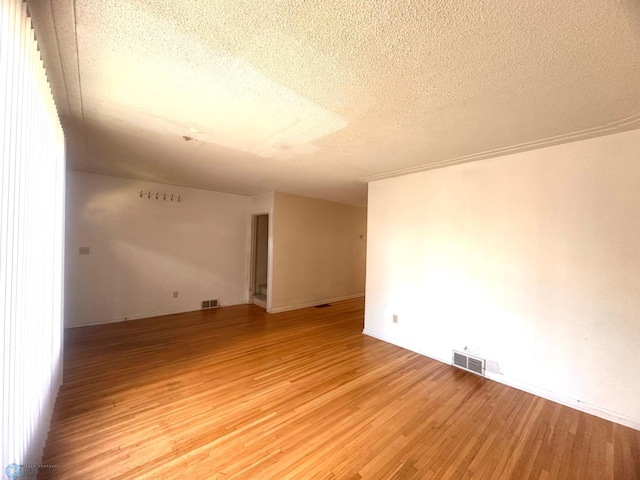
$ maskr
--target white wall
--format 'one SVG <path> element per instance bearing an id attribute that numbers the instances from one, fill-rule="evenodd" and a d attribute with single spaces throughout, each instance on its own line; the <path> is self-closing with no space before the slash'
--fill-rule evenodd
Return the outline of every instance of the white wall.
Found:
<path id="1" fill-rule="evenodd" d="M 202 299 L 218 299 L 222 306 L 246 302 L 249 232 L 249 197 L 70 171 L 68 182 L 66 274 L 66 326 L 73 326 L 109 322 L 200 309 Z M 181 203 L 138 197 L 139 190 L 181 195 Z M 80 246 L 90 247 L 90 255 L 78 255 Z M 178 298 L 173 297 L 173 291 L 178 291 Z"/>
<path id="2" fill-rule="evenodd" d="M 640 130 L 627 132 L 503 157 L 374 182 L 369 185 L 369 203 L 365 332 L 448 363 L 451 359 L 451 350 L 467 348 L 490 361 L 488 376 L 572 406 L 640 429 L 640 384 L 636 365 L 640 347 Z M 399 324 L 392 323 L 392 314 L 399 314 Z"/>

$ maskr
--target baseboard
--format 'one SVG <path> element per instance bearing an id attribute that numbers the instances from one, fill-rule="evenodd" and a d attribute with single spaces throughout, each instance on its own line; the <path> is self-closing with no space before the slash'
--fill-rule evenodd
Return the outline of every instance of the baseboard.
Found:
<path id="1" fill-rule="evenodd" d="M 537 396 L 591 415 L 640 431 L 640 420 L 629 416 L 608 410 L 598 406 L 583 402 L 579 400 L 512 379 L 496 373 L 487 372 L 485 378 Z M 362 333 L 372 337 L 414 352 L 440 362 L 451 365 L 451 358 L 446 359 L 435 357 L 424 352 L 420 348 L 395 338 L 372 331 L 365 328 Z"/>
<path id="2" fill-rule="evenodd" d="M 145 318 L 195 312 L 202 310 L 200 308 L 195 310 L 190 310 L 167 312 L 151 312 L 106 320 L 98 322 L 73 324 L 74 325 L 65 325 L 65 328 L 72 328 L 121 322 Z M 364 297 L 364 293 L 334 298 L 303 304 L 273 308 L 270 313 L 279 313 L 287 311 L 310 307 L 327 303 L 337 302 L 347 300 Z M 247 301 L 241 303 L 225 304 L 224 307 L 252 303 L 254 301 L 250 298 L 251 302 Z"/>
<path id="3" fill-rule="evenodd" d="M 640 431 L 640 419 L 636 419 L 625 415 L 560 394 L 550 391 L 513 379 L 505 377 L 499 374 L 489 372 L 484 376 L 489 379 L 497 382 L 537 396 L 591 415 Z"/>
<path id="4" fill-rule="evenodd" d="M 115 323 L 153 317 L 173 315 L 191 313 L 209 310 L 214 310 L 218 308 L 228 307 L 238 305 L 244 305 L 248 302 L 243 302 L 241 303 L 226 304 L 218 307 L 204 309 L 186 310 L 167 312 L 153 312 L 128 316 L 127 317 L 115 318 L 98 322 L 84 323 L 69 325 L 65 324 L 65 328 L 72 328 Z"/>
<path id="5" fill-rule="evenodd" d="M 303 308 L 311 307 L 324 304 L 348 300 L 358 298 L 364 297 L 365 293 L 360 293 L 360 294 L 338 297 L 302 304 L 272 308 L 269 313 L 279 313 L 287 311 L 295 310 Z"/>
<path id="6" fill-rule="evenodd" d="M 252 295 L 249 303 L 254 304 L 266 310 L 267 306 L 267 304 L 266 300 L 262 300 Z"/>
<path id="7" fill-rule="evenodd" d="M 446 364 L 451 364 L 451 359 L 445 359 L 431 355 L 420 349 L 418 346 L 409 344 L 396 338 L 374 332 L 365 328 L 362 333 L 372 337 L 414 352 L 432 359 Z"/>

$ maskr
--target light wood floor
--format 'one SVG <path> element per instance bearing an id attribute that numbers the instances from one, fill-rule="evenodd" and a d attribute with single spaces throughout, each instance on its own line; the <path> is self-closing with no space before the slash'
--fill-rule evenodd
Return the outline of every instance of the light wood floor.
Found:
<path id="1" fill-rule="evenodd" d="M 270 316 L 251 305 L 66 330 L 65 381 L 58 398 L 43 463 L 59 465 L 58 478 L 71 479 L 387 479 L 640 479 L 640 433 L 473 375 L 363 335 L 363 300 L 352 300 L 324 308 L 310 308 Z"/>

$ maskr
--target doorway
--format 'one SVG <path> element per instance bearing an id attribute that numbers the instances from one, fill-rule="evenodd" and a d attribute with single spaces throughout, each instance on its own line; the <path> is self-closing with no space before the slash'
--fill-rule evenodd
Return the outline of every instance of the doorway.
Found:
<path id="1" fill-rule="evenodd" d="M 257 215 L 252 215 L 252 244 L 251 267 L 250 290 L 251 303 L 258 305 L 266 309 L 269 290 L 268 279 L 268 260 L 269 256 L 268 252 L 269 236 L 269 214 L 259 214 Z"/>

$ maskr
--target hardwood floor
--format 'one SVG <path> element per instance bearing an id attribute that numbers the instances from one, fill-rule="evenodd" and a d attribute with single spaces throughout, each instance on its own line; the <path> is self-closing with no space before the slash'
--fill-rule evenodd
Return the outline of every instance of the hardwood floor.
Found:
<path id="1" fill-rule="evenodd" d="M 57 478 L 72 479 L 416 479 L 640 479 L 640 433 L 456 369 L 411 352 L 363 335 L 363 300 L 352 300 L 328 306 L 267 316 L 259 307 L 248 305 L 67 330 L 65 341 L 65 381 L 58 397 L 43 463 L 58 465 Z"/>

